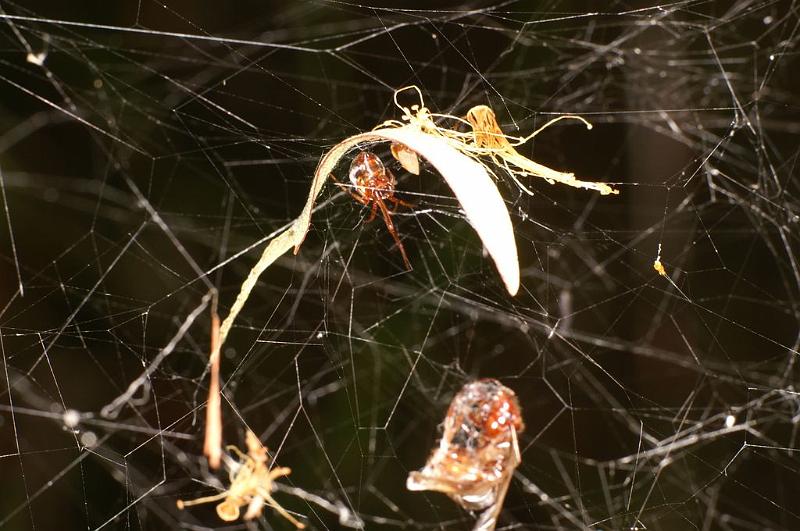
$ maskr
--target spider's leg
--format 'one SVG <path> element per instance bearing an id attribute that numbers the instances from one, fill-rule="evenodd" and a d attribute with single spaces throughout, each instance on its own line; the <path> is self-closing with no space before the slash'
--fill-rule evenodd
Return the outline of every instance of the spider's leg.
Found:
<path id="1" fill-rule="evenodd" d="M 345 185 L 335 177 L 333 173 L 329 173 L 329 176 L 334 183 L 339 187 L 342 188 L 346 188 L 346 185 Z"/>
<path id="2" fill-rule="evenodd" d="M 304 529 L 306 525 L 299 521 L 281 506 L 277 501 L 272 498 L 271 493 L 266 490 L 268 489 L 261 487 L 257 490 L 259 495 L 264 498 L 265 502 L 282 516 L 293 524 L 299 529 Z"/>
<path id="3" fill-rule="evenodd" d="M 382 200 L 376 197 L 373 201 L 373 204 L 371 209 L 371 213 L 368 219 L 367 218 L 367 223 L 368 223 L 372 222 L 375 218 L 377 214 L 378 202 Z"/>
<path id="4" fill-rule="evenodd" d="M 386 199 L 392 202 L 394 206 L 392 210 L 394 212 L 396 212 L 399 206 L 403 206 L 409 208 L 414 208 L 414 205 L 405 201 L 399 199 L 394 196 L 393 196 Z"/>
<path id="5" fill-rule="evenodd" d="M 413 269 L 407 256 L 403 245 L 399 238 L 398 234 L 391 220 L 390 214 L 383 200 L 377 199 L 375 202 L 381 210 L 387 228 L 395 241 L 398 248 L 399 249 L 406 267 L 409 271 Z"/>
<path id="6" fill-rule="evenodd" d="M 361 194 L 353 192 L 350 186 L 340 182 L 335 177 L 331 172 L 329 175 L 332 180 L 341 190 L 346 192 L 357 201 L 362 204 L 366 205 L 369 203 L 369 199 L 365 196 Z"/>
<path id="7" fill-rule="evenodd" d="M 234 453 L 239 457 L 240 461 L 246 461 L 249 457 L 243 453 L 239 448 L 234 445 L 226 445 L 226 450 Z"/>
<path id="8" fill-rule="evenodd" d="M 176 504 L 179 510 L 184 508 L 184 507 L 196 505 L 220 500 L 226 498 L 228 495 L 228 491 L 224 491 L 214 495 L 208 496 L 195 499 L 189 501 L 177 500 Z"/>

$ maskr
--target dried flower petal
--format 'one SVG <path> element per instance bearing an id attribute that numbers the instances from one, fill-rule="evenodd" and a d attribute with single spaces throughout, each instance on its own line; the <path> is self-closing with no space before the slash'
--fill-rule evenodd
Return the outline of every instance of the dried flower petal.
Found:
<path id="1" fill-rule="evenodd" d="M 487 150 L 487 154 L 499 165 L 505 169 L 514 177 L 525 175 L 532 175 L 542 177 L 551 183 L 558 182 L 572 187 L 589 189 L 598 191 L 603 195 L 620 193 L 605 183 L 583 181 L 576 179 L 572 173 L 560 172 L 526 158 L 517 151 L 502 130 L 497 122 L 495 115 L 492 109 L 485 105 L 472 107 L 466 117 L 473 128 L 475 146 Z M 590 124 L 578 116 L 567 115 L 559 117 L 549 122 L 528 137 L 517 139 L 517 145 L 524 143 L 543 129 L 556 122 L 564 119 L 573 118 L 583 121 L 587 127 L 591 128 Z"/>

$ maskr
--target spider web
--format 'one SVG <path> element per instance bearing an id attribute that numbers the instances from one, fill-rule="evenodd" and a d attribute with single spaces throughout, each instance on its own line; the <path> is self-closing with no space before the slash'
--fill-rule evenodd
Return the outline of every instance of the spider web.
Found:
<path id="1" fill-rule="evenodd" d="M 448 402 L 463 384 L 479 377 L 496 377 L 518 393 L 527 428 L 520 436 L 522 463 L 513 475 L 499 529 L 798 529 L 798 452 L 800 320 L 797 160 L 800 13 L 797 1 L 685 1 L 654 5 L 610 1 L 593 13 L 572 1 L 455 3 L 438 9 L 396 1 L 392 7 L 333 1 L 215 3 L 139 1 L 122 3 L 2 2 L 0 176 L 3 203 L 0 422 L 0 527 L 10 529 L 88 528 L 195 529 L 223 526 L 210 505 L 177 510 L 175 501 L 213 494 L 229 484 L 224 471 L 210 471 L 202 455 L 210 323 L 207 294 L 216 288 L 224 316 L 261 248 L 300 213 L 318 157 L 339 140 L 400 116 L 391 101 L 395 88 L 418 85 L 431 111 L 462 116 L 471 105 L 490 104 L 507 133 L 524 135 L 558 114 L 580 113 L 596 127 L 561 122 L 521 149 L 523 155 L 586 180 L 613 182 L 621 195 L 608 197 L 528 178 L 529 195 L 499 173 L 498 185 L 512 215 L 522 271 L 521 293 L 511 299 L 452 194 L 429 167 L 417 178 L 394 166 L 401 198 L 415 205 L 392 216 L 415 270 L 407 272 L 386 228 L 344 192 L 330 184 L 322 194 L 300 254 L 283 256 L 262 277 L 226 341 L 222 358 L 224 441 L 243 448 L 245 428 L 252 429 L 291 476 L 279 480 L 276 500 L 314 529 L 470 529 L 475 517 L 441 494 L 406 492 L 407 472 L 421 467 L 436 442 Z M 262 518 L 233 527 L 291 529 L 291 525 L 267 509 Z M 390 165 L 388 149 L 375 150 Z"/>

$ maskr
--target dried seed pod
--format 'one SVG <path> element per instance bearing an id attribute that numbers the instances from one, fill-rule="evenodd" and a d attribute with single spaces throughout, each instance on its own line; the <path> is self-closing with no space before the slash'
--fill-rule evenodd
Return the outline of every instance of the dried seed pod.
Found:
<path id="1" fill-rule="evenodd" d="M 495 379 L 481 379 L 465 385 L 453 399 L 444 422 L 443 436 L 422 470 L 409 473 L 407 488 L 412 491 L 431 490 L 445 493 L 467 510 L 486 510 L 477 521 L 474 531 L 488 531 L 494 529 L 513 472 L 520 462 L 517 434 L 525 430 L 519 405 L 515 393 Z"/>
<path id="2" fill-rule="evenodd" d="M 403 144 L 394 142 L 390 146 L 390 150 L 393 156 L 401 165 L 408 172 L 415 175 L 419 175 L 420 171 L 419 159 L 415 152 Z"/>

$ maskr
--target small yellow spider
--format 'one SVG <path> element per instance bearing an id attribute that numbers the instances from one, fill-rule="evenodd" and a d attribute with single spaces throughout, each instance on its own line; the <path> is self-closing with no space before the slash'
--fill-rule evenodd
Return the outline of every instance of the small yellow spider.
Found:
<path id="1" fill-rule="evenodd" d="M 183 509 L 188 506 L 223 500 L 215 508 L 220 519 L 226 522 L 231 522 L 239 519 L 241 507 L 248 506 L 243 519 L 249 520 L 259 517 L 265 504 L 270 506 L 299 529 L 304 529 L 305 525 L 293 517 L 272 498 L 273 482 L 277 478 L 290 475 L 291 471 L 289 467 L 277 467 L 270 470 L 267 466 L 267 450 L 252 431 L 248 430 L 246 435 L 247 455 L 233 445 L 226 448 L 240 457 L 239 465 L 231 469 L 229 474 L 230 484 L 228 489 L 218 494 L 189 501 L 177 500 L 177 509 Z"/>

